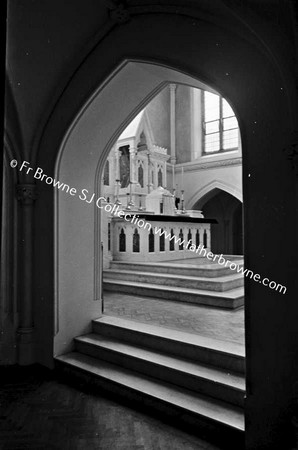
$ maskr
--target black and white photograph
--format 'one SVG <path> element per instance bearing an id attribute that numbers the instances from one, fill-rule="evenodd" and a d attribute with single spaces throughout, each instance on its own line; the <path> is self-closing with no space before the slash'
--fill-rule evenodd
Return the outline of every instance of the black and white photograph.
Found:
<path id="1" fill-rule="evenodd" d="M 0 396 L 0 450 L 298 450 L 298 0 L 6 0 L 2 24 L 2 119 L 3 155 L 1 159 Z"/>

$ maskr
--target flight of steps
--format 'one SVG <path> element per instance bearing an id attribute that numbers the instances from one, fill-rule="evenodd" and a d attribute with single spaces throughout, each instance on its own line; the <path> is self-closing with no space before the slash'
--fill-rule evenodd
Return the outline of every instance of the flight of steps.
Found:
<path id="1" fill-rule="evenodd" d="M 187 426 L 208 436 L 217 437 L 221 444 L 228 441 L 227 448 L 231 448 L 231 438 L 233 442 L 233 448 L 243 448 L 244 424 L 243 408 L 245 389 L 244 367 L 245 363 L 244 347 L 236 343 L 220 341 L 197 335 L 136 322 L 116 317 L 106 315 L 94 321 L 92 334 L 80 336 L 75 339 L 75 351 L 56 357 L 56 368 L 68 377 L 73 377 L 101 388 L 125 399 L 132 405 L 137 404 L 142 406 L 142 410 L 153 411 L 170 419 L 173 424 L 179 424 Z"/>
<path id="2" fill-rule="evenodd" d="M 111 261 L 111 268 L 104 271 L 104 290 L 144 296 L 167 300 L 171 300 L 231 309 L 239 308 L 244 305 L 244 279 L 243 275 L 231 270 L 229 267 L 224 267 L 218 264 L 208 264 L 197 266 L 194 264 L 178 264 L 173 262 L 165 263 L 144 263 L 122 262 Z M 233 261 L 241 266 L 243 263 L 242 259 L 237 261 Z"/>

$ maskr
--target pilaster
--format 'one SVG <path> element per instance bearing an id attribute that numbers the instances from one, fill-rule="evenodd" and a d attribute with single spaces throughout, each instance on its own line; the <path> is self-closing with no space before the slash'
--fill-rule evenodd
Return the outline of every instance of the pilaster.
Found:
<path id="1" fill-rule="evenodd" d="M 18 298 L 19 300 L 19 324 L 17 332 L 18 352 L 18 363 L 21 365 L 28 365 L 35 362 L 34 328 L 33 317 L 33 227 L 33 213 L 34 203 L 37 197 L 36 189 L 36 185 L 32 184 L 19 184 L 16 191 L 17 199 L 20 205 L 20 219 L 21 231 L 20 252 L 20 262 L 19 271 L 20 277 Z"/>
<path id="2" fill-rule="evenodd" d="M 176 164 L 177 157 L 176 156 L 176 89 L 177 85 L 172 83 L 169 85 L 170 91 L 170 136 L 171 154 L 170 161 L 172 164 Z"/>

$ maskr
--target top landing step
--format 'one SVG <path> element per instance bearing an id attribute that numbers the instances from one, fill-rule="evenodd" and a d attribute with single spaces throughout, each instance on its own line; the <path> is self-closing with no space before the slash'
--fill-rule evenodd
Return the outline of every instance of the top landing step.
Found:
<path id="1" fill-rule="evenodd" d="M 235 259 L 229 262 L 239 266 L 235 269 L 231 269 L 228 264 L 226 266 L 214 263 L 207 263 L 205 259 L 200 263 L 197 258 L 192 261 L 191 259 L 176 261 L 152 262 L 140 262 L 134 263 L 133 261 L 129 262 L 123 261 L 111 261 L 111 269 L 134 271 L 166 273 L 210 278 L 211 277 L 219 277 L 240 274 L 239 270 L 243 267 L 243 259 Z"/>

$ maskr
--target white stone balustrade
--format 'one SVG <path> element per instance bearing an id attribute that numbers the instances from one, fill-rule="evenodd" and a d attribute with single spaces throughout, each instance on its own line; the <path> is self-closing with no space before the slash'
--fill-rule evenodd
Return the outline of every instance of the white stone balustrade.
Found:
<path id="1" fill-rule="evenodd" d="M 138 215 L 138 224 L 135 219 L 134 223 L 118 217 L 110 218 L 111 222 L 111 235 L 110 258 L 116 261 L 170 261 L 195 257 L 204 257 L 206 253 L 210 251 L 211 241 L 210 224 L 211 220 L 186 217 L 180 218 L 165 216 L 160 216 Z M 164 230 L 166 234 L 175 235 L 171 242 L 169 238 L 164 237 L 164 245 L 163 244 L 163 238 L 154 231 L 158 229 Z M 179 238 L 184 241 L 183 249 L 177 241 Z M 202 245 L 197 252 L 197 249 L 200 243 Z M 203 244 L 205 248 L 201 251 Z M 132 218 L 134 213 L 130 213 Z M 192 243 L 189 243 L 190 238 Z"/>

